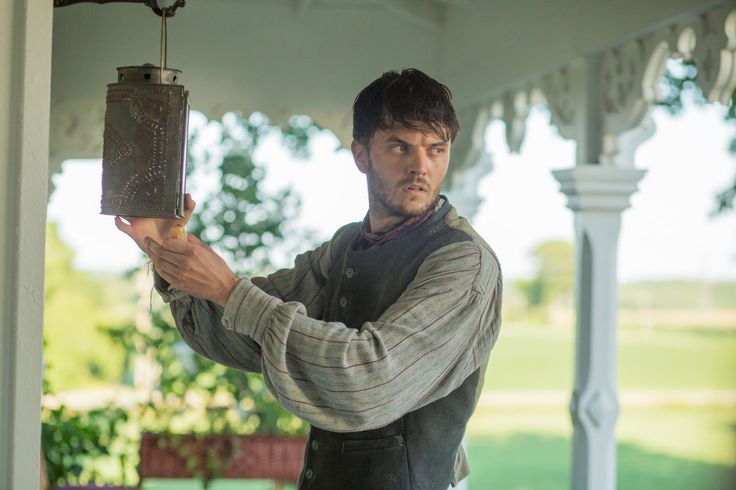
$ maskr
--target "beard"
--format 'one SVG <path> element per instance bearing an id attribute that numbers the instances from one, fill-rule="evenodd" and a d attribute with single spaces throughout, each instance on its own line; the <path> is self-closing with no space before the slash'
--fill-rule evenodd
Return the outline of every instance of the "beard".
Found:
<path id="1" fill-rule="evenodd" d="M 397 217 L 406 219 L 424 214 L 430 208 L 435 205 L 439 194 L 439 188 L 433 188 L 427 180 L 420 177 L 410 177 L 397 183 L 384 180 L 375 171 L 369 155 L 368 162 L 367 181 L 370 207 L 376 213 L 385 217 Z M 422 196 L 408 196 L 403 192 L 403 188 L 412 184 L 420 184 L 425 190 Z"/>

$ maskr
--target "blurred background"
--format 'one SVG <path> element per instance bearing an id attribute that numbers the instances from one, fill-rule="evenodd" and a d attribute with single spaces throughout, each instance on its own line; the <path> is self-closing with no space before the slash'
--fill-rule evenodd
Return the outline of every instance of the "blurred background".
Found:
<path id="1" fill-rule="evenodd" d="M 635 167 L 648 170 L 623 217 L 619 254 L 618 370 L 621 410 L 617 427 L 619 489 L 730 489 L 736 479 L 736 216 L 729 195 L 736 173 L 736 115 L 733 96 L 729 105 L 707 103 L 693 82 L 695 65 L 671 61 L 660 83 L 665 97 L 651 112 L 657 130 L 635 153 Z M 101 160 L 67 160 L 53 178 L 54 190 L 49 200 L 46 251 L 45 344 L 43 431 L 46 465 L 52 484 L 101 483 L 132 486 L 138 484 L 140 432 L 304 435 L 306 426 L 276 406 L 258 376 L 234 372 L 197 357 L 178 338 L 168 311 L 152 288 L 151 273 L 142 254 L 128 238 L 116 230 L 110 216 L 99 216 Z M 477 184 L 483 201 L 471 222 L 499 256 L 505 279 L 502 333 L 491 357 L 483 393 L 468 429 L 467 445 L 472 471 L 468 484 L 470 489 L 569 489 L 571 456 L 571 424 L 568 409 L 574 370 L 574 274 L 573 215 L 549 170 L 575 165 L 575 143 L 559 136 L 544 105 L 536 105 L 530 110 L 524 142 L 518 154 L 508 151 L 503 121 L 490 123 L 483 134 L 494 169 Z M 263 113 L 229 113 L 213 121 L 195 110 L 191 115 L 188 190 L 199 204 L 190 229 L 217 248 L 240 274 L 259 275 L 290 265 L 293 254 L 326 241 L 341 224 L 362 219 L 368 207 L 365 183 L 338 137 L 303 114 L 277 126 Z M 201 488 L 202 482 L 196 478 L 187 481 L 145 480 L 144 488 Z M 269 483 L 213 479 L 209 488 L 270 488 Z"/>

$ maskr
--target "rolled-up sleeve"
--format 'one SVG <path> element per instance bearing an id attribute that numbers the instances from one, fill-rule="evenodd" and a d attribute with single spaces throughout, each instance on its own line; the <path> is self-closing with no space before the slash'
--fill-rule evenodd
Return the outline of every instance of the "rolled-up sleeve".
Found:
<path id="1" fill-rule="evenodd" d="M 156 273 L 154 279 L 155 285 L 165 302 L 169 304 L 176 326 L 184 342 L 200 355 L 229 367 L 252 372 L 261 372 L 261 354 L 259 345 L 246 335 L 224 328 L 222 322 L 223 308 L 212 302 L 191 296 L 170 286 Z"/>
<path id="2" fill-rule="evenodd" d="M 177 328 L 184 341 L 197 353 L 207 358 L 233 368 L 255 372 L 262 372 L 260 346 L 250 335 L 226 327 L 223 323 L 223 308 L 213 302 L 192 296 L 171 286 L 160 276 L 154 273 L 154 286 L 165 302 L 169 304 Z M 266 277 L 259 277 L 252 280 L 240 279 L 240 283 L 245 283 L 260 291 L 269 298 L 297 301 L 308 306 L 313 313 L 319 311 L 322 303 L 322 293 L 327 271 L 329 270 L 330 250 L 329 241 L 314 250 L 303 253 L 296 258 L 294 268 L 280 270 Z"/>
<path id="3" fill-rule="evenodd" d="M 447 395 L 460 386 L 466 377 L 486 363 L 499 331 L 502 286 L 500 266 L 493 252 L 472 240 L 445 246 L 428 256 L 403 294 L 376 322 L 367 322 L 359 329 L 352 329 L 339 322 L 326 322 L 310 317 L 308 305 L 274 296 L 247 279 L 241 280 L 225 306 L 222 318 L 224 328 L 250 338 L 260 346 L 262 372 L 270 389 L 282 405 L 314 425 L 334 431 L 355 431 L 381 427 L 401 416 Z"/>

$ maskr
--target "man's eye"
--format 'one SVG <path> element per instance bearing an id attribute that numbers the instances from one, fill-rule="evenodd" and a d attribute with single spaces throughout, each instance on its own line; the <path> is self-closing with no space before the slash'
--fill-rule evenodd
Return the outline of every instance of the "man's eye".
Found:
<path id="1" fill-rule="evenodd" d="M 445 147 L 440 146 L 438 147 L 433 147 L 432 150 L 431 150 L 433 154 L 438 155 L 444 153 L 446 149 Z"/>
<path id="2" fill-rule="evenodd" d="M 406 145 L 395 145 L 392 147 L 392 151 L 396 153 L 405 153 L 408 149 Z"/>

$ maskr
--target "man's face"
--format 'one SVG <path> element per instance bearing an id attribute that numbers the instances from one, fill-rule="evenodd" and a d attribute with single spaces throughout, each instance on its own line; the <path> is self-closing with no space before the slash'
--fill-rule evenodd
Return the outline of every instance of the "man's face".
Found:
<path id="1" fill-rule="evenodd" d="M 352 147 L 356 165 L 367 177 L 370 206 L 369 215 L 373 232 L 382 231 L 409 217 L 421 215 L 435 203 L 448 168 L 450 153 L 450 142 L 439 137 L 431 131 L 421 131 L 398 126 L 389 129 L 376 131 L 369 144 L 364 145 L 354 141 Z"/>

